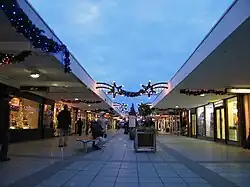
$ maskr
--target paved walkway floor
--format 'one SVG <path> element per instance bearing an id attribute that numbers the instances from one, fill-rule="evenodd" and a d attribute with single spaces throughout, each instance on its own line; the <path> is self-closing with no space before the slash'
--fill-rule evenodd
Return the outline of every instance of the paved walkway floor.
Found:
<path id="1" fill-rule="evenodd" d="M 57 162 L 45 167 L 39 171 L 21 179 L 10 185 L 14 187 L 50 187 L 95 187 L 99 186 L 110 187 L 121 187 L 125 186 L 134 187 L 159 187 L 163 186 L 170 187 L 234 187 L 238 186 L 243 187 L 248 187 L 250 180 L 250 152 L 236 147 L 227 146 L 205 141 L 182 137 L 171 136 L 165 135 L 157 137 L 157 153 L 135 153 L 133 149 L 133 142 L 129 140 L 128 136 L 119 131 L 107 144 L 104 150 L 91 152 L 86 155 L 82 154 L 75 154 L 66 158 L 61 162 Z M 0 177 L 4 176 L 0 173 Z"/>

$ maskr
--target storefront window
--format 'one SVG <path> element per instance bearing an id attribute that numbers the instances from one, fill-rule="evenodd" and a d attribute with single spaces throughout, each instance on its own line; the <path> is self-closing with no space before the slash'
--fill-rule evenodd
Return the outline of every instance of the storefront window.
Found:
<path id="1" fill-rule="evenodd" d="M 238 117 L 237 102 L 237 98 L 235 97 L 231 99 L 229 99 L 227 100 L 228 114 L 228 128 L 229 136 L 229 140 L 236 141 L 238 141 Z"/>
<path id="2" fill-rule="evenodd" d="M 197 109 L 197 117 L 198 125 L 197 123 L 198 127 L 198 136 L 205 136 L 206 128 L 205 130 L 205 125 L 204 116 L 205 118 L 204 113 L 204 107 L 201 107 Z"/>
<path id="3" fill-rule="evenodd" d="M 38 128 L 39 108 L 39 103 L 27 99 L 14 97 L 14 98 L 11 99 L 10 104 L 10 129 L 36 129 Z"/>
<path id="4" fill-rule="evenodd" d="M 206 128 L 206 136 L 209 137 L 214 137 L 214 109 L 213 104 L 208 104 L 210 105 L 206 105 L 205 108 L 205 114 L 206 126 L 205 124 Z"/>
<path id="5" fill-rule="evenodd" d="M 50 105 L 44 105 L 44 109 L 43 124 L 44 128 L 53 128 L 53 113 L 52 106 Z"/>

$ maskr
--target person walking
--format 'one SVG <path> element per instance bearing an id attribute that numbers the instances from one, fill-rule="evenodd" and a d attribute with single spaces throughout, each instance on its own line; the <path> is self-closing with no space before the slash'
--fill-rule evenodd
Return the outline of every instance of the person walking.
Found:
<path id="1" fill-rule="evenodd" d="M 66 105 L 64 105 L 64 110 L 63 110 L 59 113 L 57 117 L 58 121 L 59 137 L 60 135 L 59 142 L 59 147 L 62 147 L 67 146 L 68 137 L 69 129 L 70 125 L 71 127 L 71 114 L 69 110 L 68 111 L 68 106 Z"/>
<path id="2" fill-rule="evenodd" d="M 103 137 L 103 129 L 101 125 L 101 124 L 94 120 L 91 123 L 91 128 L 92 136 L 95 141 L 93 141 L 92 147 L 94 150 L 98 150 L 101 149 L 101 148 L 105 141 L 104 141 L 102 137 Z"/>
<path id="3" fill-rule="evenodd" d="M 91 125 L 91 123 L 89 119 L 87 119 L 86 122 L 86 126 L 85 133 L 87 137 L 89 133 L 89 128 Z"/>
<path id="4" fill-rule="evenodd" d="M 1 114 L 0 115 L 2 115 L 3 119 L 0 125 L 0 143 L 1 147 L 0 154 L 0 162 L 5 162 L 10 160 L 10 158 L 8 156 L 8 147 L 9 135 L 8 133 L 10 121 L 9 115 L 10 115 L 9 97 L 9 95 L 4 92 L 2 92 L 4 95 L 4 99 L 0 101 L 0 105 L 1 109 L 0 110 Z"/>
<path id="5" fill-rule="evenodd" d="M 107 131 L 108 121 L 105 117 L 105 112 L 101 112 L 100 115 L 100 117 L 97 121 L 101 126 L 103 130 L 103 137 L 106 138 L 107 136 Z"/>
<path id="6" fill-rule="evenodd" d="M 76 124 L 77 124 L 77 133 L 80 137 L 82 134 L 83 125 L 84 125 L 82 120 L 83 119 L 79 118 Z"/>

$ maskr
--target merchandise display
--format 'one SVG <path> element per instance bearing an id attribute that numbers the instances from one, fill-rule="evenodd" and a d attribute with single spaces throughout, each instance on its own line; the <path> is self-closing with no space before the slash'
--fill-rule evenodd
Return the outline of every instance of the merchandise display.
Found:
<path id="1" fill-rule="evenodd" d="M 27 99 L 14 97 L 14 98 L 11 99 L 10 104 L 10 129 L 37 129 L 38 127 L 38 123 L 39 107 L 39 103 Z"/>

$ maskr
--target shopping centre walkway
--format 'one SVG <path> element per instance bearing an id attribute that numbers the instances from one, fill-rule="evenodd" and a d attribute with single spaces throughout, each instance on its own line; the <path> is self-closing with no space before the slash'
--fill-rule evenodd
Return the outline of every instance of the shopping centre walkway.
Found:
<path id="1" fill-rule="evenodd" d="M 110 140 L 104 150 L 91 152 L 85 155 L 81 152 L 75 153 L 65 157 L 63 161 L 57 161 L 61 159 L 59 153 L 54 160 L 49 160 L 51 163 L 48 162 L 48 158 L 44 156 L 44 167 L 37 172 L 34 172 L 28 176 L 20 178 L 8 186 L 29 187 L 54 187 L 58 186 L 69 187 L 82 187 L 86 186 L 90 187 L 105 186 L 103 187 L 125 186 L 134 187 L 138 186 L 147 187 L 159 187 L 163 186 L 170 187 L 224 187 L 222 186 L 233 187 L 240 186 L 245 187 L 250 185 L 250 152 L 236 147 L 227 146 L 205 141 L 182 137 L 170 136 L 165 135 L 157 137 L 157 147 L 158 149 L 156 153 L 135 153 L 133 149 L 133 143 L 129 140 L 127 135 L 123 135 L 122 131 L 118 131 Z M 15 163 L 15 159 L 21 159 L 13 156 L 11 162 L 0 166 L 0 181 L 4 180 L 17 172 L 25 173 L 29 170 L 22 170 L 11 166 L 12 162 Z M 39 159 L 40 164 L 42 156 L 26 154 L 27 158 L 33 160 L 27 168 L 37 168 L 38 162 L 34 159 Z"/>

